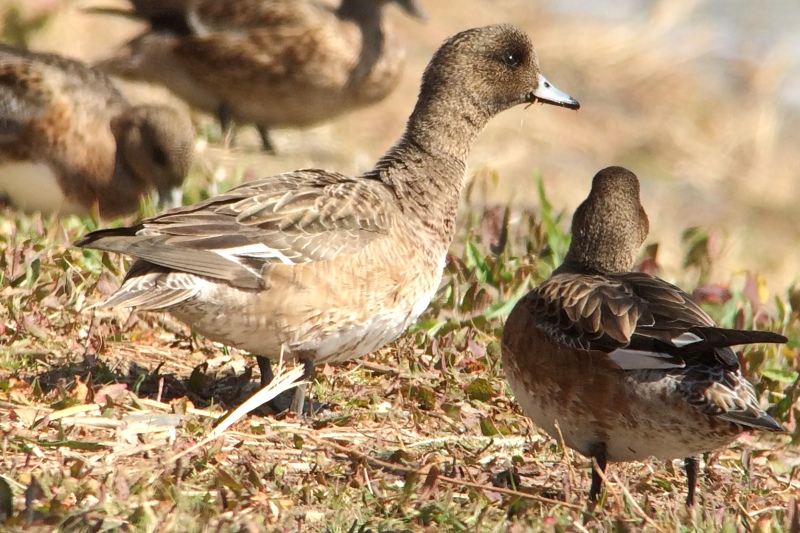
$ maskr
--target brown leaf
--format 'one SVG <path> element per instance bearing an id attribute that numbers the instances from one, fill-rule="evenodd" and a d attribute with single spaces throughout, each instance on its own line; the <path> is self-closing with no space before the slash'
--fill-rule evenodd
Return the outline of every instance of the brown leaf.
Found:
<path id="1" fill-rule="evenodd" d="M 504 250 L 508 239 L 508 227 L 510 212 L 510 206 L 503 207 L 497 206 L 485 210 L 481 218 L 480 227 L 480 231 L 482 242 L 488 245 L 492 253 L 499 254 Z"/>
<path id="2" fill-rule="evenodd" d="M 475 357 L 480 358 L 484 357 L 486 353 L 485 349 L 482 345 L 478 343 L 470 336 L 467 341 L 467 346 L 469 350 Z"/>
<path id="3" fill-rule="evenodd" d="M 731 299 L 732 295 L 726 286 L 718 284 L 713 285 L 705 285 L 699 286 L 692 292 L 692 298 L 697 304 L 710 303 L 723 304 Z"/>
<path id="4" fill-rule="evenodd" d="M 74 389 L 70 393 L 70 397 L 80 403 L 85 403 L 86 400 L 89 394 L 89 389 L 86 384 L 82 382 L 79 375 L 75 375 L 75 379 L 76 383 Z"/>
<path id="5" fill-rule="evenodd" d="M 317 373 L 329 378 L 334 376 L 336 372 L 335 368 L 330 365 L 326 363 L 321 370 L 320 369 Z"/>
<path id="6" fill-rule="evenodd" d="M 800 506 L 796 497 L 791 497 L 788 502 L 787 521 L 788 525 L 787 529 L 788 533 L 800 533 Z"/>
<path id="7" fill-rule="evenodd" d="M 118 472 L 115 478 L 114 483 L 114 487 L 116 494 L 120 501 L 126 501 L 130 496 L 130 486 L 126 477 Z"/>
<path id="8" fill-rule="evenodd" d="M 116 400 L 124 396 L 127 392 L 127 384 L 123 383 L 117 383 L 103 386 L 95 395 L 95 403 L 102 404 L 106 403 L 107 398 L 114 400 Z"/>
<path id="9" fill-rule="evenodd" d="M 8 397 L 11 402 L 24 405 L 28 404 L 33 397 L 33 391 L 31 386 L 26 382 L 16 378 L 12 377 L 8 379 Z"/>
<path id="10" fill-rule="evenodd" d="M 421 491 L 419 495 L 419 500 L 423 501 L 428 499 L 434 492 L 441 472 L 436 465 L 432 465 L 429 470 L 423 483 Z"/>
<path id="11" fill-rule="evenodd" d="M 772 517 L 770 516 L 762 516 L 756 521 L 756 526 L 754 530 L 759 533 L 771 533 L 772 531 L 771 523 Z"/>
<path id="12" fill-rule="evenodd" d="M 635 270 L 652 275 L 658 275 L 659 267 L 657 259 L 659 245 L 656 243 L 647 245 L 641 255 L 643 258 L 641 262 L 636 266 Z"/>
<path id="13" fill-rule="evenodd" d="M 115 292 L 119 287 L 119 282 L 111 278 L 111 277 L 108 273 L 104 272 L 99 278 L 96 284 L 96 289 L 101 295 L 105 296 L 109 296 Z"/>

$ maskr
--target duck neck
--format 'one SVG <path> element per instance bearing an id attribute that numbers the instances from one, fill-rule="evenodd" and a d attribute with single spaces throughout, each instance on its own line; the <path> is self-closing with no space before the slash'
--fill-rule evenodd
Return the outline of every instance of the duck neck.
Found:
<path id="1" fill-rule="evenodd" d="M 636 254 L 635 250 L 628 250 L 620 247 L 625 241 L 620 241 L 598 243 L 594 242 L 587 245 L 576 244 L 570 246 L 562 264 L 553 273 L 571 273 L 575 272 L 604 275 L 629 271 L 633 266 Z"/>
<path id="2" fill-rule="evenodd" d="M 430 94 L 425 98 L 420 98 L 408 121 L 404 137 L 427 152 L 458 160 L 465 164 L 473 144 L 491 118 L 491 114 L 478 102 L 474 100 L 470 91 L 456 89 L 440 94 L 436 86 L 436 93 Z"/>
<path id="3" fill-rule="evenodd" d="M 400 140 L 378 162 L 375 167 L 367 176 L 381 181 L 394 192 L 403 211 L 415 214 L 414 218 L 424 226 L 421 230 L 439 234 L 445 233 L 451 240 L 454 234 L 454 224 L 465 179 L 468 154 L 474 141 L 488 121 L 484 114 L 453 98 L 430 99 L 426 98 L 418 103 L 408 122 L 406 130 Z"/>

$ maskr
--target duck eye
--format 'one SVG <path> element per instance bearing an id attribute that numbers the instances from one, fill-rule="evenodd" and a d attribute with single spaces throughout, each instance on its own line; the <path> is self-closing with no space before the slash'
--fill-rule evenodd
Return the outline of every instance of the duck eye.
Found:
<path id="1" fill-rule="evenodd" d="M 522 54 L 515 52 L 510 51 L 506 51 L 501 53 L 500 58 L 503 63 L 507 66 L 512 68 L 516 68 L 520 66 L 522 62 Z"/>

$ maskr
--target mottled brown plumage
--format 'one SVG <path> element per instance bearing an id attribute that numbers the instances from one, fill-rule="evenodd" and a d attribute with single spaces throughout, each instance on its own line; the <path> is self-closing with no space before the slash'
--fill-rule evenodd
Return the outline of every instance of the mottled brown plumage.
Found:
<path id="1" fill-rule="evenodd" d="M 98 64 L 107 72 L 129 78 L 162 84 L 198 109 L 217 114 L 226 128 L 230 119 L 257 125 L 266 149 L 271 149 L 267 132 L 269 128 L 308 127 L 382 100 L 396 87 L 404 66 L 404 51 L 383 18 L 384 5 L 393 0 L 343 0 L 336 9 L 316 0 L 175 0 L 155 3 L 150 0 L 132 0 L 135 15 L 150 22 L 150 29 L 126 45 L 116 55 Z M 423 16 L 415 0 L 394 0 L 405 11 L 415 16 Z"/>
<path id="2" fill-rule="evenodd" d="M 137 211 L 142 196 L 156 189 L 163 200 L 171 200 L 172 191 L 180 187 L 188 171 L 191 160 L 194 130 L 189 119 L 171 108 L 160 106 L 131 106 L 113 85 L 106 75 L 81 63 L 52 54 L 37 53 L 0 44 L 0 194 L 22 208 L 47 212 L 88 214 L 97 203 L 101 216 L 110 217 Z"/>
<path id="3" fill-rule="evenodd" d="M 596 459 L 602 469 L 607 461 L 642 460 L 652 455 L 663 460 L 685 456 L 689 487 L 686 503 L 693 504 L 697 474 L 697 453 L 727 445 L 739 434 L 751 428 L 782 432 L 783 427 L 760 408 L 752 386 L 744 379 L 731 346 L 762 342 L 779 344 L 788 340 L 778 333 L 721 329 L 683 290 L 651 275 L 630 271 L 638 249 L 648 235 L 648 220 L 639 200 L 639 182 L 634 174 L 620 167 L 608 167 L 595 176 L 590 195 L 577 210 L 572 223 L 573 239 L 564 262 L 549 279 L 518 301 L 505 326 L 502 341 L 502 356 L 508 381 L 524 412 L 552 436 L 558 438 L 557 423 L 566 445 Z M 590 498 L 596 499 L 602 483 L 594 470 Z"/>
<path id="4" fill-rule="evenodd" d="M 540 73 L 528 35 L 508 24 L 468 30 L 446 40 L 434 56 L 424 74 L 419 99 L 400 141 L 367 173 L 356 178 L 318 169 L 300 170 L 247 183 L 209 200 L 168 212 L 133 227 L 93 232 L 76 244 L 138 256 L 121 289 L 105 304 L 167 310 L 207 337 L 270 358 L 300 359 L 315 364 L 340 362 L 364 355 L 397 338 L 426 308 L 440 281 L 447 250 L 453 238 L 455 220 L 470 147 L 491 117 L 512 106 L 538 100 L 577 109 L 578 103 L 549 85 Z M 262 382 L 268 374 L 267 360 L 261 357 Z M 294 407 L 302 405 L 302 394 Z"/>

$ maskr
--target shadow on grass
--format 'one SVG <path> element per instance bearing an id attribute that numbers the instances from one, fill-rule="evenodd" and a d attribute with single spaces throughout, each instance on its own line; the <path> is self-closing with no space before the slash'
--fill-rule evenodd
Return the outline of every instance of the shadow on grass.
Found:
<path id="1" fill-rule="evenodd" d="M 253 366 L 248 366 L 238 375 L 223 367 L 214 371 L 209 369 L 208 361 L 196 366 L 189 376 L 184 377 L 172 372 L 161 373 L 163 363 L 152 369 L 133 361 L 128 362 L 125 369 L 113 368 L 102 358 L 87 354 L 83 361 L 63 364 L 40 373 L 23 377 L 41 397 L 55 402 L 54 408 L 63 407 L 58 404 L 75 396 L 77 388 L 85 388 L 86 402 L 92 402 L 94 395 L 107 386 L 122 384 L 140 398 L 146 398 L 166 403 L 187 398 L 195 407 L 203 409 L 215 406 L 225 410 L 235 407 L 244 401 L 259 385 L 253 381 Z"/>

